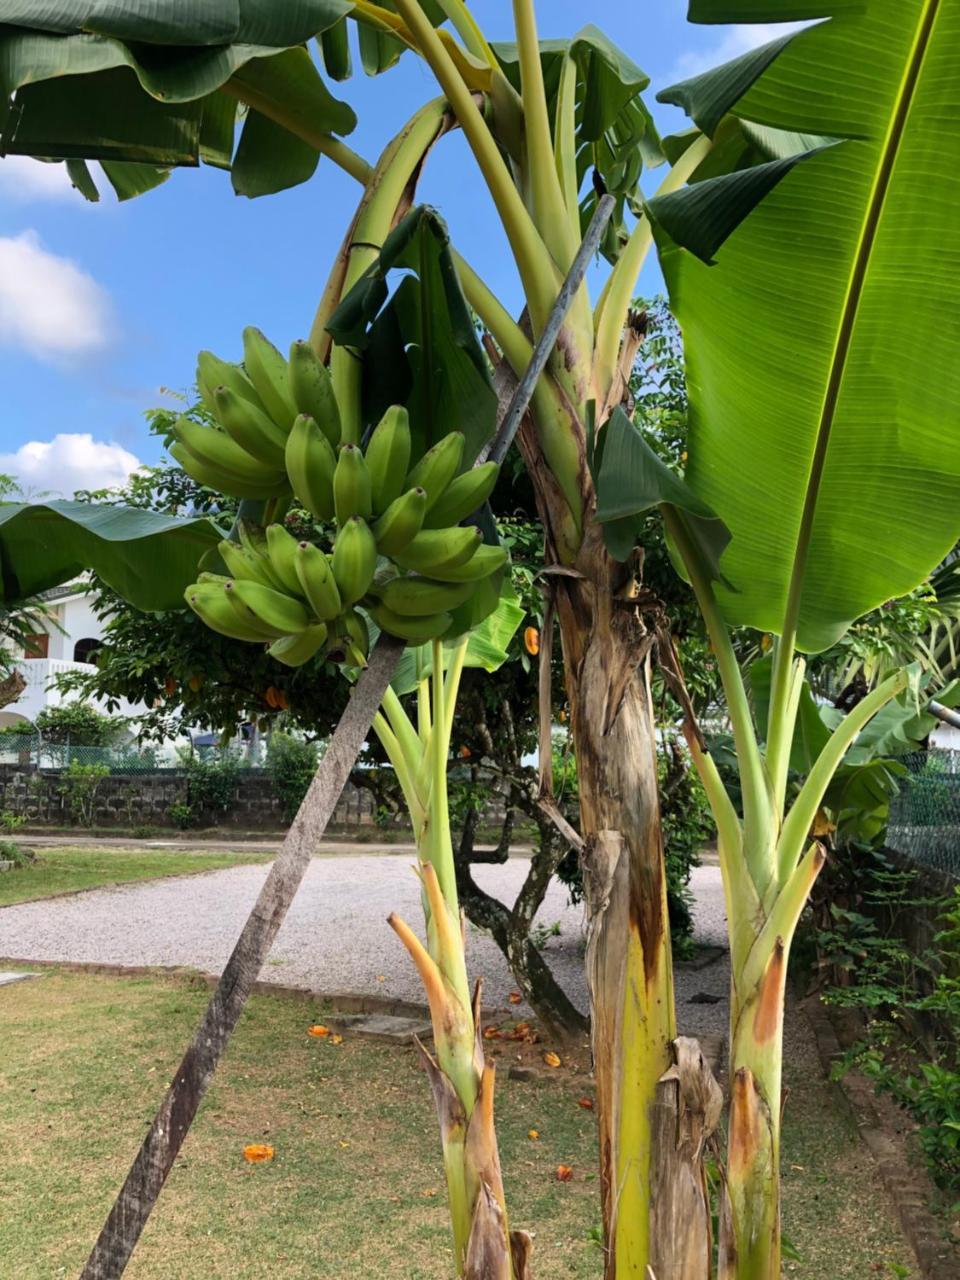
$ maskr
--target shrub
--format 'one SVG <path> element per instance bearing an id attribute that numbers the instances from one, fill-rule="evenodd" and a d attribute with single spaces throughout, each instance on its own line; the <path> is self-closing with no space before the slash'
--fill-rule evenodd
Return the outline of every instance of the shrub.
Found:
<path id="1" fill-rule="evenodd" d="M 172 806 L 168 813 L 172 813 L 174 808 L 189 808 L 194 819 L 184 825 L 196 825 L 204 817 L 219 817 L 230 809 L 235 797 L 238 781 L 243 765 L 234 753 L 224 752 L 202 757 L 192 753 L 181 753 L 181 758 L 187 777 L 187 795 L 185 805 Z"/>
<path id="2" fill-rule="evenodd" d="M 47 743 L 58 745 L 105 747 L 112 745 L 123 732 L 124 722 L 114 717 L 104 715 L 88 704 L 81 702 L 72 702 L 57 706 L 44 708 L 35 719 L 35 729 Z"/>
<path id="3" fill-rule="evenodd" d="M 180 830 L 185 830 L 196 825 L 197 820 L 195 812 L 190 804 L 182 802 L 176 802 L 168 806 L 167 813 L 172 823 Z"/>
<path id="4" fill-rule="evenodd" d="M 318 759 L 318 744 L 314 741 L 307 741 L 282 731 L 276 731 L 270 736 L 267 753 L 267 767 L 272 777 L 280 802 L 283 818 L 288 823 L 293 820 L 316 772 Z"/>
<path id="5" fill-rule="evenodd" d="M 26 822 L 26 818 L 16 814 L 8 810 L 4 810 L 0 812 L 0 830 L 8 834 L 12 834 L 21 828 Z"/>
<path id="6" fill-rule="evenodd" d="M 36 855 L 11 840 L 3 839 L 0 842 L 0 861 L 8 861 L 13 863 L 15 868 L 21 869 L 36 861 Z"/>
<path id="7" fill-rule="evenodd" d="M 82 764 L 73 760 L 63 774 L 57 791 L 64 796 L 71 822 L 75 824 L 90 827 L 94 822 L 96 796 L 104 778 L 108 776 L 110 771 L 108 766 L 100 764 Z"/>

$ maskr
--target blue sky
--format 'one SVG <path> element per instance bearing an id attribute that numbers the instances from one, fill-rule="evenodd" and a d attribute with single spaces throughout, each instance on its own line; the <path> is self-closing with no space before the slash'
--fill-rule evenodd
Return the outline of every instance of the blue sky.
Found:
<path id="1" fill-rule="evenodd" d="M 190 386 L 197 350 L 207 346 L 226 358 L 239 359 L 241 328 L 256 323 L 283 349 L 308 328 L 327 270 L 359 193 L 354 181 L 324 160 L 308 185 L 255 202 L 234 196 L 227 174 L 210 169 L 178 171 L 160 189 L 122 205 L 106 194 L 99 205 L 89 205 L 69 187 L 61 167 L 10 158 L 0 161 L 0 384 L 3 388 L 0 471 L 17 474 L 28 491 L 53 490 L 68 496 L 76 487 L 120 482 L 137 461 L 154 462 L 159 453 L 144 424 L 144 409 L 168 401 L 161 389 Z M 656 89 L 772 37 L 771 29 L 689 26 L 683 0 L 652 0 L 631 6 L 606 0 L 540 0 L 541 35 L 567 36 L 589 21 L 601 26 L 651 77 L 650 102 Z M 506 302 L 516 307 L 520 296 L 508 252 L 459 134 L 453 134 L 432 155 L 419 194 L 445 214 L 457 244 Z M 427 69 L 411 55 L 376 81 L 359 76 L 337 88 L 361 118 L 350 144 L 371 160 L 419 104 L 437 92 Z M 489 36 L 508 39 L 510 7 L 505 0 L 477 0 L 473 8 Z M 661 128 L 678 127 L 683 118 L 671 109 L 657 109 Z M 658 288 L 657 268 L 649 266 L 640 287 L 648 292 Z"/>

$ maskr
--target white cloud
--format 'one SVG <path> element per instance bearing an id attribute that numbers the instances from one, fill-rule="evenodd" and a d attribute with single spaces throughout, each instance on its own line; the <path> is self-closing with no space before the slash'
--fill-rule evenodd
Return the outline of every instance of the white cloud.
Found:
<path id="1" fill-rule="evenodd" d="M 64 163 L 39 162 L 27 156 L 6 156 L 0 160 L 0 192 L 5 200 L 18 203 L 27 203 L 35 201 L 56 201 L 71 200 L 79 207 L 83 207 L 84 201 L 73 187 Z"/>
<path id="2" fill-rule="evenodd" d="M 142 465 L 137 457 L 117 443 L 94 440 L 91 433 L 57 434 L 51 441 L 29 441 L 12 453 L 0 454 L 0 473 L 14 476 L 26 493 L 50 492 L 58 496 L 70 497 L 76 489 L 97 489 L 122 485 L 130 474 Z"/>
<path id="3" fill-rule="evenodd" d="M 67 358 L 91 352 L 104 346 L 110 331 L 110 305 L 108 295 L 97 282 L 70 259 L 53 254 L 44 248 L 36 231 L 28 230 L 14 237 L 0 237 L 0 343 L 23 348 L 38 358 Z"/>
<path id="4" fill-rule="evenodd" d="M 809 24 L 800 22 L 787 23 L 753 24 L 740 25 L 727 30 L 718 44 L 707 50 L 689 51 L 679 56 L 672 81 L 689 78 L 735 58 L 749 51 Z"/>

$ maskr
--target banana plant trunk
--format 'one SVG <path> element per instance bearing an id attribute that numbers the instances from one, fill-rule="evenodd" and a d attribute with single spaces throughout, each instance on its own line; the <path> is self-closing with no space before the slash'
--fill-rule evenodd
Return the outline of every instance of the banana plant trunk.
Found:
<path id="1" fill-rule="evenodd" d="M 556 593 L 579 782 L 584 883 L 588 915 L 587 964 L 591 995 L 593 1053 L 597 1082 L 602 1211 L 604 1223 L 606 1280 L 709 1280 L 711 1264 L 711 1216 L 702 1162 L 703 1146 L 719 1115 L 719 1091 L 694 1042 L 678 1042 L 664 864 L 658 803 L 655 730 L 649 686 L 650 639 L 637 611 L 632 570 L 607 556 L 598 525 L 589 525 L 575 567 L 578 576 L 558 575 Z"/>
<path id="2" fill-rule="evenodd" d="M 720 1227 L 719 1280 L 781 1280 L 781 1259 L 779 1160 L 781 1109 L 781 1083 L 785 950 L 779 938 L 759 984 L 741 1001 L 735 989 L 731 1023 L 731 1089 L 725 1193 L 721 1204 Z"/>

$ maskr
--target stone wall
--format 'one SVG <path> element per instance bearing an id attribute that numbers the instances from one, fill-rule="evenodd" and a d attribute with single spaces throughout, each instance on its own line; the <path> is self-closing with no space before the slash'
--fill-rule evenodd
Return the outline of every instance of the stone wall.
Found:
<path id="1" fill-rule="evenodd" d="M 187 803 L 187 774 L 176 769 L 151 772 L 109 775 L 100 781 L 93 802 L 93 826 L 127 828 L 143 826 L 174 827 L 169 811 L 172 805 Z M 57 770 L 40 770 L 18 765 L 0 765 L 0 809 L 25 817 L 31 826 L 71 826 L 71 809 L 64 791 L 64 774 Z M 200 824 L 233 827 L 243 830 L 276 830 L 285 826 L 271 776 L 258 771 L 241 773 L 231 806 L 225 813 L 204 815 Z M 330 826 L 345 828 L 373 825 L 373 804 L 370 792 L 347 784 Z"/>

